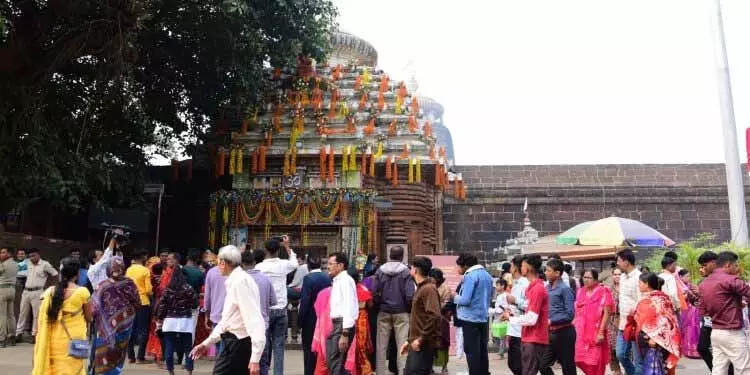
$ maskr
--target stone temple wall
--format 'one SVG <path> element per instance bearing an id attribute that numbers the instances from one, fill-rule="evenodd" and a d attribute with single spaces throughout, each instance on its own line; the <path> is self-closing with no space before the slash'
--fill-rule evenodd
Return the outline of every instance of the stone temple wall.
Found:
<path id="1" fill-rule="evenodd" d="M 475 251 L 485 260 L 495 259 L 492 249 L 499 247 L 514 233 L 522 229 L 524 199 L 528 197 L 528 209 L 532 225 L 540 231 L 540 236 L 559 233 L 583 221 L 598 219 L 614 215 L 639 220 L 657 229 L 676 241 L 686 240 L 701 232 L 713 232 L 721 240 L 731 240 L 724 164 L 702 164 L 697 165 L 551 165 L 529 166 L 460 166 L 455 169 L 461 173 L 468 186 L 468 199 L 462 202 L 446 199 L 443 210 L 445 247 L 447 252 Z M 750 191 L 750 182 L 745 178 L 746 194 Z"/>

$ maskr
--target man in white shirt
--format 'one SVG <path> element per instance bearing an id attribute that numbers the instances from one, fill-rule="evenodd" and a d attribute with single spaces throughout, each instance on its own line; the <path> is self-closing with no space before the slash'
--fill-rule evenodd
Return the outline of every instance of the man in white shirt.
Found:
<path id="1" fill-rule="evenodd" d="M 265 375 L 273 357 L 273 375 L 284 375 L 284 348 L 286 340 L 288 324 L 287 311 L 287 275 L 296 270 L 298 264 L 296 254 L 288 247 L 281 245 L 280 239 L 274 238 L 267 241 L 266 246 L 267 257 L 263 262 L 256 264 L 255 268 L 271 280 L 277 302 L 268 312 L 268 327 L 266 335 L 268 344 L 263 355 L 262 366 Z M 290 259 L 280 259 L 279 254 L 282 248 L 288 253 Z"/>
<path id="2" fill-rule="evenodd" d="M 262 316 L 259 289 L 252 277 L 241 268 L 241 253 L 237 247 L 230 245 L 224 247 L 219 250 L 218 258 L 219 262 L 218 266 L 224 276 L 228 276 L 226 280 L 226 295 L 222 312 L 221 319 L 206 340 L 196 346 L 190 354 L 195 360 L 206 354 L 210 346 L 221 340 L 223 348 L 214 366 L 213 375 L 225 375 L 246 374 L 249 368 L 250 375 L 260 375 L 260 362 L 266 342 L 265 331 L 265 323 Z"/>
<path id="3" fill-rule="evenodd" d="M 328 271 L 333 280 L 330 298 L 330 317 L 332 321 L 333 330 L 326 340 L 326 361 L 331 375 L 341 375 L 345 373 L 344 366 L 349 348 L 354 335 L 355 323 L 359 313 L 359 308 L 355 282 L 347 272 L 350 263 L 344 253 L 334 253 L 329 256 L 328 263 Z"/>
<path id="4" fill-rule="evenodd" d="M 97 260 L 95 264 L 90 266 L 87 272 L 88 278 L 95 292 L 98 288 L 98 285 L 103 281 L 108 279 L 107 272 L 106 272 L 109 262 L 113 255 L 113 252 L 116 247 L 116 241 L 113 237 L 109 242 L 108 246 L 101 257 Z"/>
<path id="5" fill-rule="evenodd" d="M 641 272 L 635 267 L 635 256 L 632 250 L 625 249 L 617 253 L 617 266 L 622 272 L 620 284 L 619 300 L 620 318 L 616 342 L 616 355 L 627 375 L 642 375 L 642 369 L 641 363 L 642 359 L 636 342 L 625 341 L 623 335 L 623 331 L 626 325 L 628 317 L 635 309 L 636 305 L 640 298 L 639 279 Z"/>
<path id="6" fill-rule="evenodd" d="M 678 312 L 681 306 L 680 301 L 680 294 L 678 290 L 676 265 L 677 263 L 675 259 L 668 256 L 664 256 L 661 263 L 662 265 L 662 271 L 658 276 L 665 281 L 662 290 L 668 296 L 669 296 L 675 310 Z"/>
<path id="7" fill-rule="evenodd" d="M 528 305 L 525 297 L 525 293 L 529 285 L 529 280 L 521 275 L 521 264 L 524 256 L 518 255 L 513 258 L 512 263 L 511 271 L 513 278 L 513 284 L 511 293 L 507 298 L 510 308 L 511 315 L 516 316 L 520 316 L 525 313 Z M 508 366 L 514 375 L 521 375 L 522 371 L 521 334 L 522 328 L 519 323 L 508 323 L 507 333 L 509 337 L 508 358 Z"/>

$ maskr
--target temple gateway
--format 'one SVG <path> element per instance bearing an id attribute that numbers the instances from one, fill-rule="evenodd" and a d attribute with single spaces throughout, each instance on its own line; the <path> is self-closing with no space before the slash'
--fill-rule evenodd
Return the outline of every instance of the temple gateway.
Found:
<path id="1" fill-rule="evenodd" d="M 439 142 L 433 121 L 439 119 L 442 134 L 446 131 L 442 124 L 442 107 L 431 99 L 418 99 L 405 82 L 392 80 L 387 73 L 377 69 L 377 51 L 367 42 L 349 33 L 337 32 L 332 35 L 332 50 L 326 62 L 319 62 L 299 57 L 296 67 L 279 67 L 268 70 L 268 86 L 259 105 L 249 108 L 225 108 L 215 127 L 209 150 L 215 176 L 226 183 L 210 197 L 208 246 L 214 248 L 226 243 L 242 244 L 247 242 L 257 249 L 271 236 L 289 234 L 296 248 L 308 254 L 326 255 L 338 251 L 353 255 L 376 254 L 384 258 L 390 246 L 404 246 L 409 256 L 441 253 L 443 249 L 442 207 L 444 196 L 462 200 L 467 194 L 461 176 L 450 173 L 446 145 Z"/>

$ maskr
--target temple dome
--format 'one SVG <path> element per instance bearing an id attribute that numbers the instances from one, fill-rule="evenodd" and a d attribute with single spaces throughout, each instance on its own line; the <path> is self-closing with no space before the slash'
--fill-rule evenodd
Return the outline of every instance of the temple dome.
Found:
<path id="1" fill-rule="evenodd" d="M 329 64 L 333 66 L 338 64 L 347 65 L 353 62 L 367 66 L 377 66 L 378 55 L 377 51 L 370 43 L 363 39 L 347 32 L 339 31 L 335 31 L 331 36 L 331 51 L 328 56 Z"/>
<path id="2" fill-rule="evenodd" d="M 422 96 L 418 96 L 418 100 L 420 108 L 421 108 L 425 115 L 432 114 L 436 118 L 442 118 L 444 111 L 444 107 L 439 103 L 433 99 L 428 97 Z"/>

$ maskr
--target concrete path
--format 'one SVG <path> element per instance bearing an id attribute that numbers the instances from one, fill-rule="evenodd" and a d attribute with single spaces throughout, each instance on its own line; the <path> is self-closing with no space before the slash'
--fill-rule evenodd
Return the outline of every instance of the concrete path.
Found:
<path id="1" fill-rule="evenodd" d="M 31 364 L 33 352 L 33 346 L 25 343 L 17 346 L 0 349 L 0 375 L 28 375 L 31 371 Z M 302 352 L 297 350 L 288 350 L 285 357 L 285 375 L 303 375 L 303 367 Z M 682 375 L 707 375 L 708 371 L 703 362 L 699 360 L 682 359 L 677 374 Z M 154 374 L 164 375 L 167 371 L 158 369 L 153 365 L 126 365 L 125 374 L 143 375 Z M 490 353 L 490 369 L 493 375 L 511 375 L 505 360 L 500 360 L 497 354 Z M 465 360 L 461 360 L 451 357 L 449 368 L 451 374 L 461 375 L 468 374 Z M 206 361 L 198 361 L 194 374 L 211 374 L 214 362 Z M 184 374 L 184 371 L 176 370 L 176 374 Z M 555 369 L 555 373 L 559 375 L 561 373 L 559 369 Z"/>

